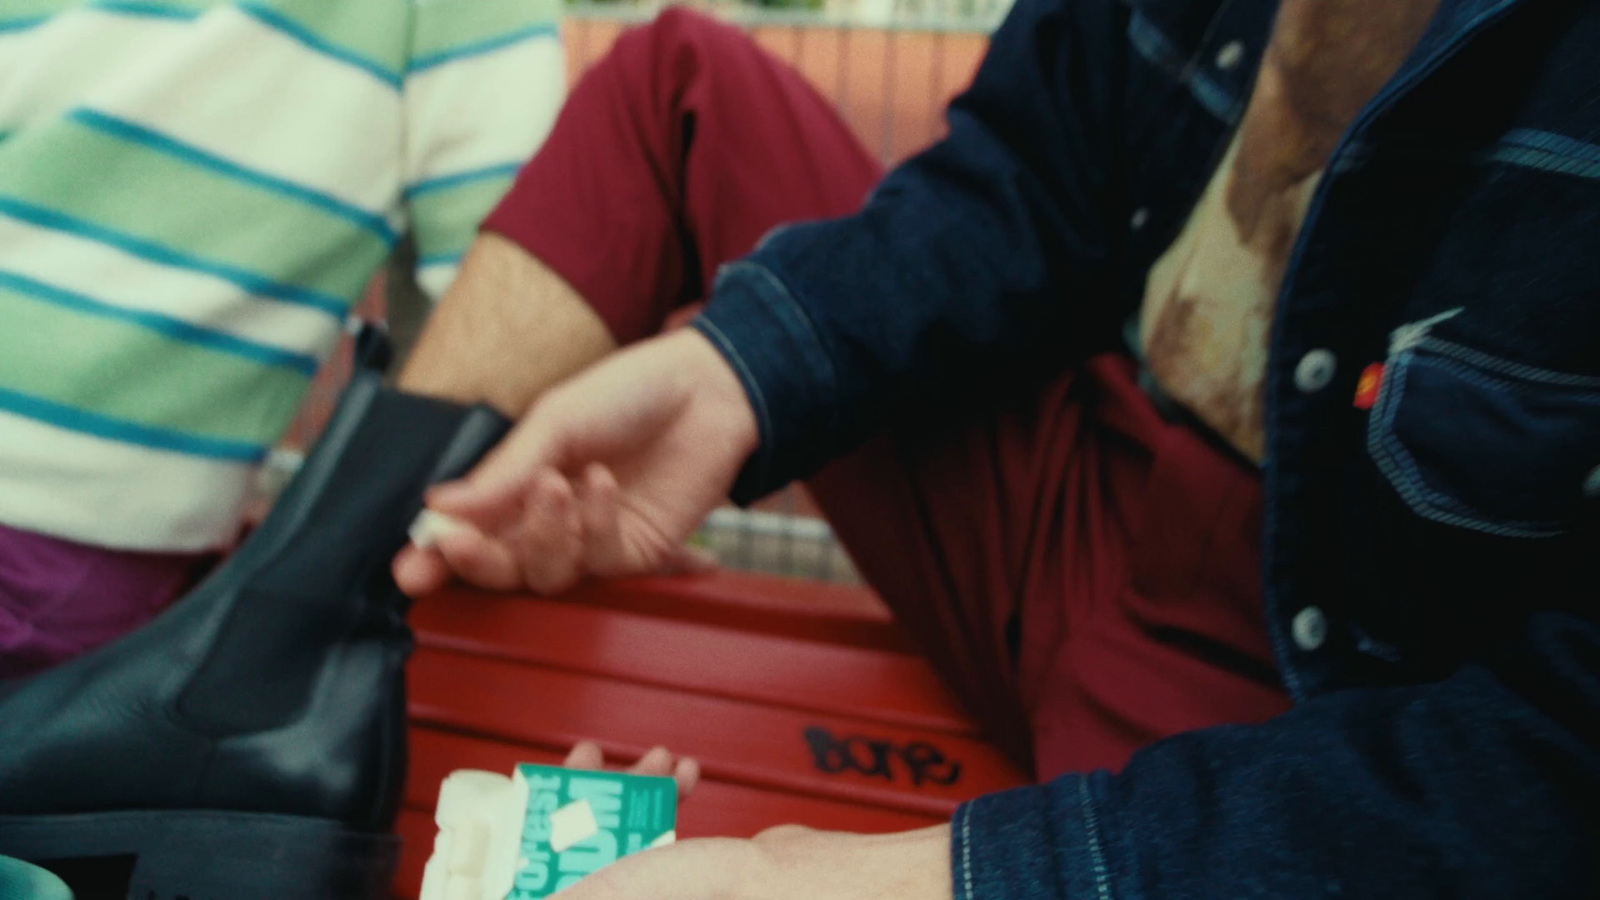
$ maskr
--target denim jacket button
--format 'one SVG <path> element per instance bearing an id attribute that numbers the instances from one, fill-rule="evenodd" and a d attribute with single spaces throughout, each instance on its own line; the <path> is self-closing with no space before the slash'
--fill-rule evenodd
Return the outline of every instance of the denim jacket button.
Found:
<path id="1" fill-rule="evenodd" d="M 1291 625 L 1291 634 L 1296 645 L 1303 651 L 1310 652 L 1317 650 L 1325 643 L 1327 635 L 1327 624 L 1325 614 L 1315 605 L 1303 609 L 1293 617 Z"/>
<path id="2" fill-rule="evenodd" d="M 1337 367 L 1337 358 L 1334 353 L 1326 349 L 1314 349 L 1305 354 L 1299 362 L 1295 371 L 1295 383 L 1298 389 L 1305 393 L 1315 393 L 1328 386 L 1333 380 Z"/>
<path id="3" fill-rule="evenodd" d="M 1227 43 L 1219 50 L 1215 61 L 1218 68 L 1224 71 L 1230 71 L 1238 67 L 1244 59 L 1245 49 L 1241 41 L 1235 40 Z"/>
<path id="4" fill-rule="evenodd" d="M 1589 474 L 1585 481 L 1583 489 L 1585 497 L 1589 499 L 1600 499 L 1600 466 L 1596 466 Z"/>

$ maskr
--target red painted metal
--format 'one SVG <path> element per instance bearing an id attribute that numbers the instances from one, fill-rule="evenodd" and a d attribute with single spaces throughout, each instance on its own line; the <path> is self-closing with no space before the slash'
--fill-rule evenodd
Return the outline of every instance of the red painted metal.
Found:
<path id="1" fill-rule="evenodd" d="M 977 729 L 923 658 L 903 653 L 804 640 L 685 621 L 674 621 L 569 601 L 561 602 L 511 595 L 437 596 L 420 601 L 411 616 L 420 645 L 541 665 L 732 699 L 960 734 L 974 734 Z"/>
<path id="2" fill-rule="evenodd" d="M 585 738 L 620 756 L 638 755 L 657 743 L 699 758 L 707 774 L 720 780 L 919 813 L 948 816 L 960 802 L 976 794 L 1016 786 L 1023 777 L 994 747 L 975 739 L 938 734 L 859 719 L 807 713 L 438 650 L 419 649 L 411 661 L 410 714 L 414 721 L 560 751 Z M 889 778 L 847 770 L 832 775 L 819 770 L 805 737 L 809 728 L 822 728 L 838 738 L 854 736 L 902 747 L 928 742 L 946 759 L 960 763 L 960 778 L 953 784 L 913 783 L 909 767 L 894 758 L 888 759 Z M 859 741 L 855 756 L 871 769 L 871 750 Z"/>
<path id="3" fill-rule="evenodd" d="M 692 577 L 648 578 L 586 582 L 561 599 L 574 602 L 761 633 L 872 648 L 916 652 L 902 630 L 894 622 L 886 606 L 871 590 L 858 586 L 832 584 L 729 571 L 720 571 Z"/>
<path id="4" fill-rule="evenodd" d="M 596 740 L 615 761 L 631 760 L 657 744 L 701 759 L 705 778 L 680 815 L 681 836 L 746 836 L 785 822 L 860 833 L 908 830 L 945 820 L 961 800 L 1025 783 L 1025 776 L 979 736 L 923 660 L 906 652 L 907 640 L 869 591 L 725 572 L 695 579 L 646 579 L 590 585 L 556 600 L 451 590 L 419 602 L 412 616 L 420 645 L 410 664 L 411 766 L 398 831 L 406 841 L 395 889 L 400 897 L 415 898 L 434 834 L 431 812 L 441 779 L 460 767 L 507 772 L 518 762 L 557 763 L 578 740 Z"/>
<path id="5" fill-rule="evenodd" d="M 403 848 L 393 885 L 395 897 L 404 900 L 416 900 L 419 896 L 423 870 L 431 854 L 437 830 L 431 811 L 403 809 L 396 823 L 395 832 L 401 839 Z"/>

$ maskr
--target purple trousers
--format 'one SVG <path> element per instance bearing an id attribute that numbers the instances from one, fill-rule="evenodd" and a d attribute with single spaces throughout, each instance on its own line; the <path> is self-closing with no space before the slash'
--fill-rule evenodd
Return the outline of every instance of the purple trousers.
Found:
<path id="1" fill-rule="evenodd" d="M 217 554 L 163 554 L 115 550 L 85 545 L 0 525 L 0 679 L 18 678 L 63 662 L 119 637 L 146 622 L 192 585 L 218 558 Z"/>

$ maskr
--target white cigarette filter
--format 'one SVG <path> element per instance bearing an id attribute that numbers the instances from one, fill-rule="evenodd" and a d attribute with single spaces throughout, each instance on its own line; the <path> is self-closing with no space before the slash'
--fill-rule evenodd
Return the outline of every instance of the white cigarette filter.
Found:
<path id="1" fill-rule="evenodd" d="M 424 508 L 410 525 L 408 532 L 411 542 L 419 548 L 426 549 L 435 545 L 441 537 L 449 534 L 472 530 L 473 526 L 461 520 Z"/>
<path id="2" fill-rule="evenodd" d="M 600 826 L 592 807 L 587 799 L 580 799 L 557 809 L 549 814 L 550 834 L 549 842 L 552 851 L 559 854 L 599 833 Z"/>

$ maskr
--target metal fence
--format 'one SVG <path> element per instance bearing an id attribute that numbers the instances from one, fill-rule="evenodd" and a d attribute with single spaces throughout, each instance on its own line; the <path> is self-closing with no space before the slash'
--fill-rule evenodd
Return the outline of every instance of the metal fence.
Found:
<path id="1" fill-rule="evenodd" d="M 949 99 L 968 83 L 987 45 L 987 36 L 1009 7 L 1010 0 L 828 0 L 819 8 L 774 7 L 745 3 L 687 3 L 744 28 L 756 42 L 800 72 L 824 96 L 830 99 L 864 145 L 890 166 L 938 138 L 943 133 L 943 110 Z M 575 79 L 608 50 L 623 28 L 651 18 L 662 6 L 656 3 L 586 2 L 569 5 L 564 31 L 569 73 Z"/>

